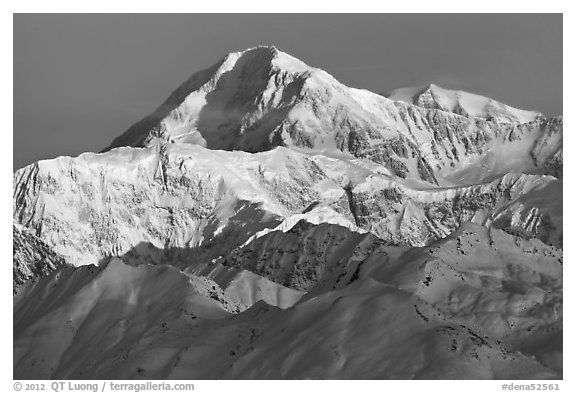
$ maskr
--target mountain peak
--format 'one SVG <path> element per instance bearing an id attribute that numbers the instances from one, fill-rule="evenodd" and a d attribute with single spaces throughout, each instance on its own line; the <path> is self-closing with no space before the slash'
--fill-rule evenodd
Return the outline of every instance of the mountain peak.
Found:
<path id="1" fill-rule="evenodd" d="M 390 99 L 396 101 L 400 101 L 416 105 L 428 109 L 435 109 L 457 114 L 467 117 L 472 117 L 483 118 L 488 120 L 493 119 L 501 122 L 512 123 L 526 123 L 534 120 L 543 115 L 538 112 L 521 110 L 504 104 L 493 99 L 475 94 L 459 90 L 452 90 L 441 87 L 433 83 L 422 86 L 402 88 L 394 90 L 385 96 Z"/>
<path id="2" fill-rule="evenodd" d="M 313 70 L 314 68 L 307 65 L 303 62 L 285 52 L 281 51 L 276 46 L 268 46 L 260 45 L 241 51 L 229 53 L 222 62 L 222 66 L 226 66 L 233 68 L 246 63 L 248 65 L 252 67 L 256 65 L 264 66 L 269 64 L 272 68 L 284 70 L 290 72 L 304 72 Z"/>
<path id="3" fill-rule="evenodd" d="M 250 49 L 255 50 L 256 50 L 269 53 L 275 57 L 279 55 L 279 54 L 283 54 L 285 52 L 281 52 L 276 46 L 272 45 L 259 45 Z"/>
<path id="4" fill-rule="evenodd" d="M 270 110 L 277 112 L 278 106 L 287 108 L 295 104 L 307 80 L 312 76 L 324 83 L 331 83 L 336 81 L 322 70 L 309 66 L 300 60 L 272 46 L 257 46 L 242 51 L 231 52 L 214 65 L 193 75 L 173 92 L 164 103 L 148 116 L 136 123 L 120 136 L 104 151 L 121 146 L 147 146 L 176 139 L 181 142 L 197 144 L 219 149 L 239 148 L 235 144 L 247 121 L 250 127 L 255 121 L 254 111 L 259 116 L 267 115 Z M 265 138 L 254 142 L 263 145 L 246 147 L 247 150 L 267 149 L 270 142 Z M 280 121 L 280 112 L 269 117 L 272 122 Z"/>
<path id="5" fill-rule="evenodd" d="M 430 84 L 425 85 L 425 91 L 431 91 L 444 90 L 444 89 L 437 85 L 433 83 L 428 83 Z"/>
<path id="6" fill-rule="evenodd" d="M 240 51 L 234 53 L 245 53 L 255 51 L 261 53 L 268 53 L 276 55 L 280 52 L 275 45 L 259 45 Z"/>
<path id="7" fill-rule="evenodd" d="M 275 46 L 256 46 L 244 50 L 232 52 L 228 53 L 224 58 L 224 62 L 229 61 L 234 62 L 243 57 L 248 57 L 257 58 L 263 61 L 271 61 L 277 57 L 280 52 Z"/>

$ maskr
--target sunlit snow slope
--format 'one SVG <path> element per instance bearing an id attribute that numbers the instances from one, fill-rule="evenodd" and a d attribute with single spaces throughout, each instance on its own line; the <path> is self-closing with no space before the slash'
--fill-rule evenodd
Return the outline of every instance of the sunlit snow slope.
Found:
<path id="1" fill-rule="evenodd" d="M 259 302 L 245 312 L 224 294 L 195 276 L 187 276 L 172 268 L 147 266 L 129 267 L 116 260 L 103 267 L 68 268 L 44 278 L 38 283 L 29 282 L 15 298 L 15 378 L 173 378 L 177 379 L 234 378 L 379 378 L 389 379 L 430 378 L 558 378 L 561 374 L 561 326 L 562 318 L 561 265 L 562 253 L 535 240 L 525 241 L 502 232 L 469 225 L 449 238 L 422 249 L 412 249 L 378 244 L 377 239 L 347 243 L 351 253 L 338 264 L 334 264 L 312 283 L 309 294 L 285 310 Z"/>

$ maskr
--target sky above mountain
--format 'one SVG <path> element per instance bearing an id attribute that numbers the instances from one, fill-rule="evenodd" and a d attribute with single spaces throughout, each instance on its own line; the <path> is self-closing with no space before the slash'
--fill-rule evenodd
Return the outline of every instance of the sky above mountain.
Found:
<path id="1" fill-rule="evenodd" d="M 562 114 L 562 18 L 561 14 L 489 15 L 392 15 L 388 14 L 326 15 L 281 15 L 259 14 L 231 15 L 14 15 L 14 170 L 40 159 L 100 150 L 132 124 L 156 108 L 178 86 L 193 73 L 214 64 L 227 53 L 259 45 L 273 45 L 312 66 L 322 68 L 346 85 L 381 92 L 433 82 L 443 87 L 468 91 L 490 97 L 518 108 L 541 111 L 547 115 Z"/>

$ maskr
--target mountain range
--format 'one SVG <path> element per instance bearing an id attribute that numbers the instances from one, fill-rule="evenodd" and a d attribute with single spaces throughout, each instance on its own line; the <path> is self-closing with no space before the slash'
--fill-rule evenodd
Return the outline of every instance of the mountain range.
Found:
<path id="1" fill-rule="evenodd" d="M 397 89 L 386 95 L 347 87 L 321 69 L 312 67 L 275 48 L 262 46 L 231 54 L 187 79 L 156 110 L 129 128 L 101 152 L 39 161 L 13 173 L 14 252 L 14 379 L 238 379 L 342 378 L 347 379 L 553 379 L 562 377 L 562 163 L 562 116 L 548 117 L 538 112 L 520 110 L 485 97 L 432 85 Z"/>

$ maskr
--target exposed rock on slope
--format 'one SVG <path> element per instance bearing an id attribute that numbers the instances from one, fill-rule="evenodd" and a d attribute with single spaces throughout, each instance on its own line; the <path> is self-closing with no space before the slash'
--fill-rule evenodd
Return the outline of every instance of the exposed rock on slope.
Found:
<path id="1" fill-rule="evenodd" d="M 350 193 L 355 209 L 356 224 L 389 241 L 398 244 L 423 245 L 444 237 L 458 228 L 462 222 L 469 221 L 498 228 L 532 237 L 537 237 L 547 243 L 562 247 L 562 203 L 558 199 L 562 192 L 562 182 L 552 177 L 518 174 L 508 174 L 489 183 L 464 187 L 441 189 L 416 190 L 374 177 L 369 178 L 364 182 L 356 186 Z"/>
<path id="2" fill-rule="evenodd" d="M 25 228 L 17 224 L 13 224 L 13 290 L 16 293 L 19 286 L 31 278 L 37 278 L 46 275 L 64 265 L 65 261 L 63 257 L 57 254 L 45 243 Z"/>
<path id="3" fill-rule="evenodd" d="M 304 221 L 300 221 L 286 232 L 274 231 L 256 239 L 219 260 L 221 264 L 225 266 L 246 269 L 287 287 L 303 291 L 309 290 L 326 271 L 333 269 L 336 264 L 347 263 L 356 247 L 368 234 L 355 233 L 344 227 L 331 224 L 314 225 Z M 212 270 L 212 265 L 200 273 L 205 275 Z M 349 265 L 345 268 L 353 270 Z"/>

